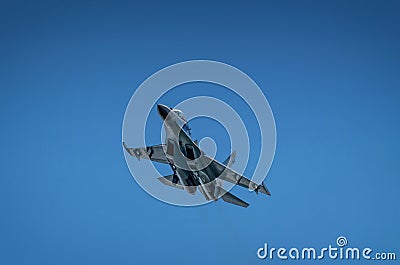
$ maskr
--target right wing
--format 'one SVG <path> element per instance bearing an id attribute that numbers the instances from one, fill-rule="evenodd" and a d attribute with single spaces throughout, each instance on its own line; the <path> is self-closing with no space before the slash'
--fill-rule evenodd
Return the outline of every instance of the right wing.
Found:
<path id="1" fill-rule="evenodd" d="M 238 173 L 232 169 L 205 155 L 204 158 L 205 159 L 207 164 L 211 164 L 217 172 L 219 176 L 218 177 L 218 178 L 249 189 L 253 190 L 257 193 L 259 192 L 263 193 L 267 195 L 271 195 L 269 191 L 264 185 L 264 184 L 259 185 L 256 183 L 248 179 L 244 176 Z"/>
<path id="2" fill-rule="evenodd" d="M 164 145 L 149 146 L 145 147 L 137 148 L 131 148 L 127 147 L 125 143 L 123 141 L 123 145 L 125 149 L 131 156 L 135 156 L 139 161 L 141 159 L 139 158 L 147 159 L 153 161 L 162 163 L 166 164 L 170 164 L 164 152 Z"/>

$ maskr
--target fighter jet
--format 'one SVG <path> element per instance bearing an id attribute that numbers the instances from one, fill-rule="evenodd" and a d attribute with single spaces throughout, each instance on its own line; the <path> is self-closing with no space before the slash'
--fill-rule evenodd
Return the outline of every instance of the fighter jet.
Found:
<path id="1" fill-rule="evenodd" d="M 193 141 L 191 137 L 191 129 L 181 110 L 173 109 L 158 103 L 157 108 L 159 114 L 162 119 L 166 134 L 165 144 L 137 148 L 129 148 L 123 141 L 123 145 L 127 153 L 139 160 L 142 158 L 161 163 L 169 164 L 173 172 L 171 175 L 157 178 L 161 183 L 175 188 L 184 190 L 190 194 L 195 194 L 198 189 L 208 202 L 211 200 L 215 201 L 222 197 L 223 201 L 248 208 L 249 204 L 227 191 L 223 187 L 223 180 L 254 191 L 258 194 L 260 192 L 270 196 L 270 193 L 264 184 L 257 184 L 230 168 L 234 162 L 236 155 L 235 151 L 222 163 L 219 162 L 206 155 L 199 147 L 197 141 Z"/>

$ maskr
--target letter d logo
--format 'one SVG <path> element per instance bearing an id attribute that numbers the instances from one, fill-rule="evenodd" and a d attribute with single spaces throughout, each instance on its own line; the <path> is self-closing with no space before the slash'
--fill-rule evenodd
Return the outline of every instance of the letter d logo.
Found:
<path id="1" fill-rule="evenodd" d="M 259 259 L 265 259 L 267 257 L 268 251 L 268 246 L 266 242 L 264 245 L 264 247 L 258 249 L 257 254 L 257 255 Z"/>

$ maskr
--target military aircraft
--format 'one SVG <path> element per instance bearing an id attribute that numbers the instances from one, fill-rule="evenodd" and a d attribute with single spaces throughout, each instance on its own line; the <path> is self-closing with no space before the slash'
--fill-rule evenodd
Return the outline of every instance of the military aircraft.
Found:
<path id="1" fill-rule="evenodd" d="M 216 201 L 220 198 L 227 202 L 248 208 L 249 204 L 227 191 L 223 187 L 223 180 L 254 191 L 258 194 L 260 192 L 270 196 L 271 194 L 263 183 L 258 185 L 232 169 L 230 167 L 234 162 L 236 155 L 235 151 L 222 163 L 219 162 L 206 155 L 199 147 L 197 141 L 191 140 L 191 133 L 189 125 L 182 112 L 177 109 L 173 109 L 158 103 L 157 108 L 158 112 L 162 119 L 166 134 L 165 144 L 136 148 L 129 148 L 123 141 L 123 146 L 128 153 L 140 160 L 141 158 L 170 165 L 174 174 L 157 178 L 164 184 L 176 188 L 184 190 L 191 194 L 195 194 L 197 189 L 200 191 L 207 201 L 212 200 Z"/>

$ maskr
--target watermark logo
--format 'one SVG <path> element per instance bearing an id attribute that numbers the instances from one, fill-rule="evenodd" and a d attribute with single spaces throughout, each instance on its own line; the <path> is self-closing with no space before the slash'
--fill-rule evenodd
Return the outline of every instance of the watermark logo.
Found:
<path id="1" fill-rule="evenodd" d="M 347 238 L 343 236 L 339 236 L 336 241 L 336 246 L 328 245 L 328 247 L 317 248 L 313 247 L 307 247 L 299 248 L 295 247 L 289 248 L 282 247 L 278 248 L 273 247 L 269 247 L 267 243 L 262 247 L 257 250 L 257 257 L 260 259 L 267 259 L 274 260 L 272 259 L 287 260 L 315 260 L 330 259 L 334 260 L 338 259 L 343 260 L 385 260 L 392 261 L 396 260 L 396 253 L 392 251 L 375 251 L 369 247 L 360 248 L 358 247 L 348 247 L 348 242 Z"/>
<path id="2" fill-rule="evenodd" d="M 348 242 L 347 241 L 346 237 L 342 236 L 339 236 L 336 241 L 338 246 L 341 247 L 342 247 L 346 246 Z"/>

